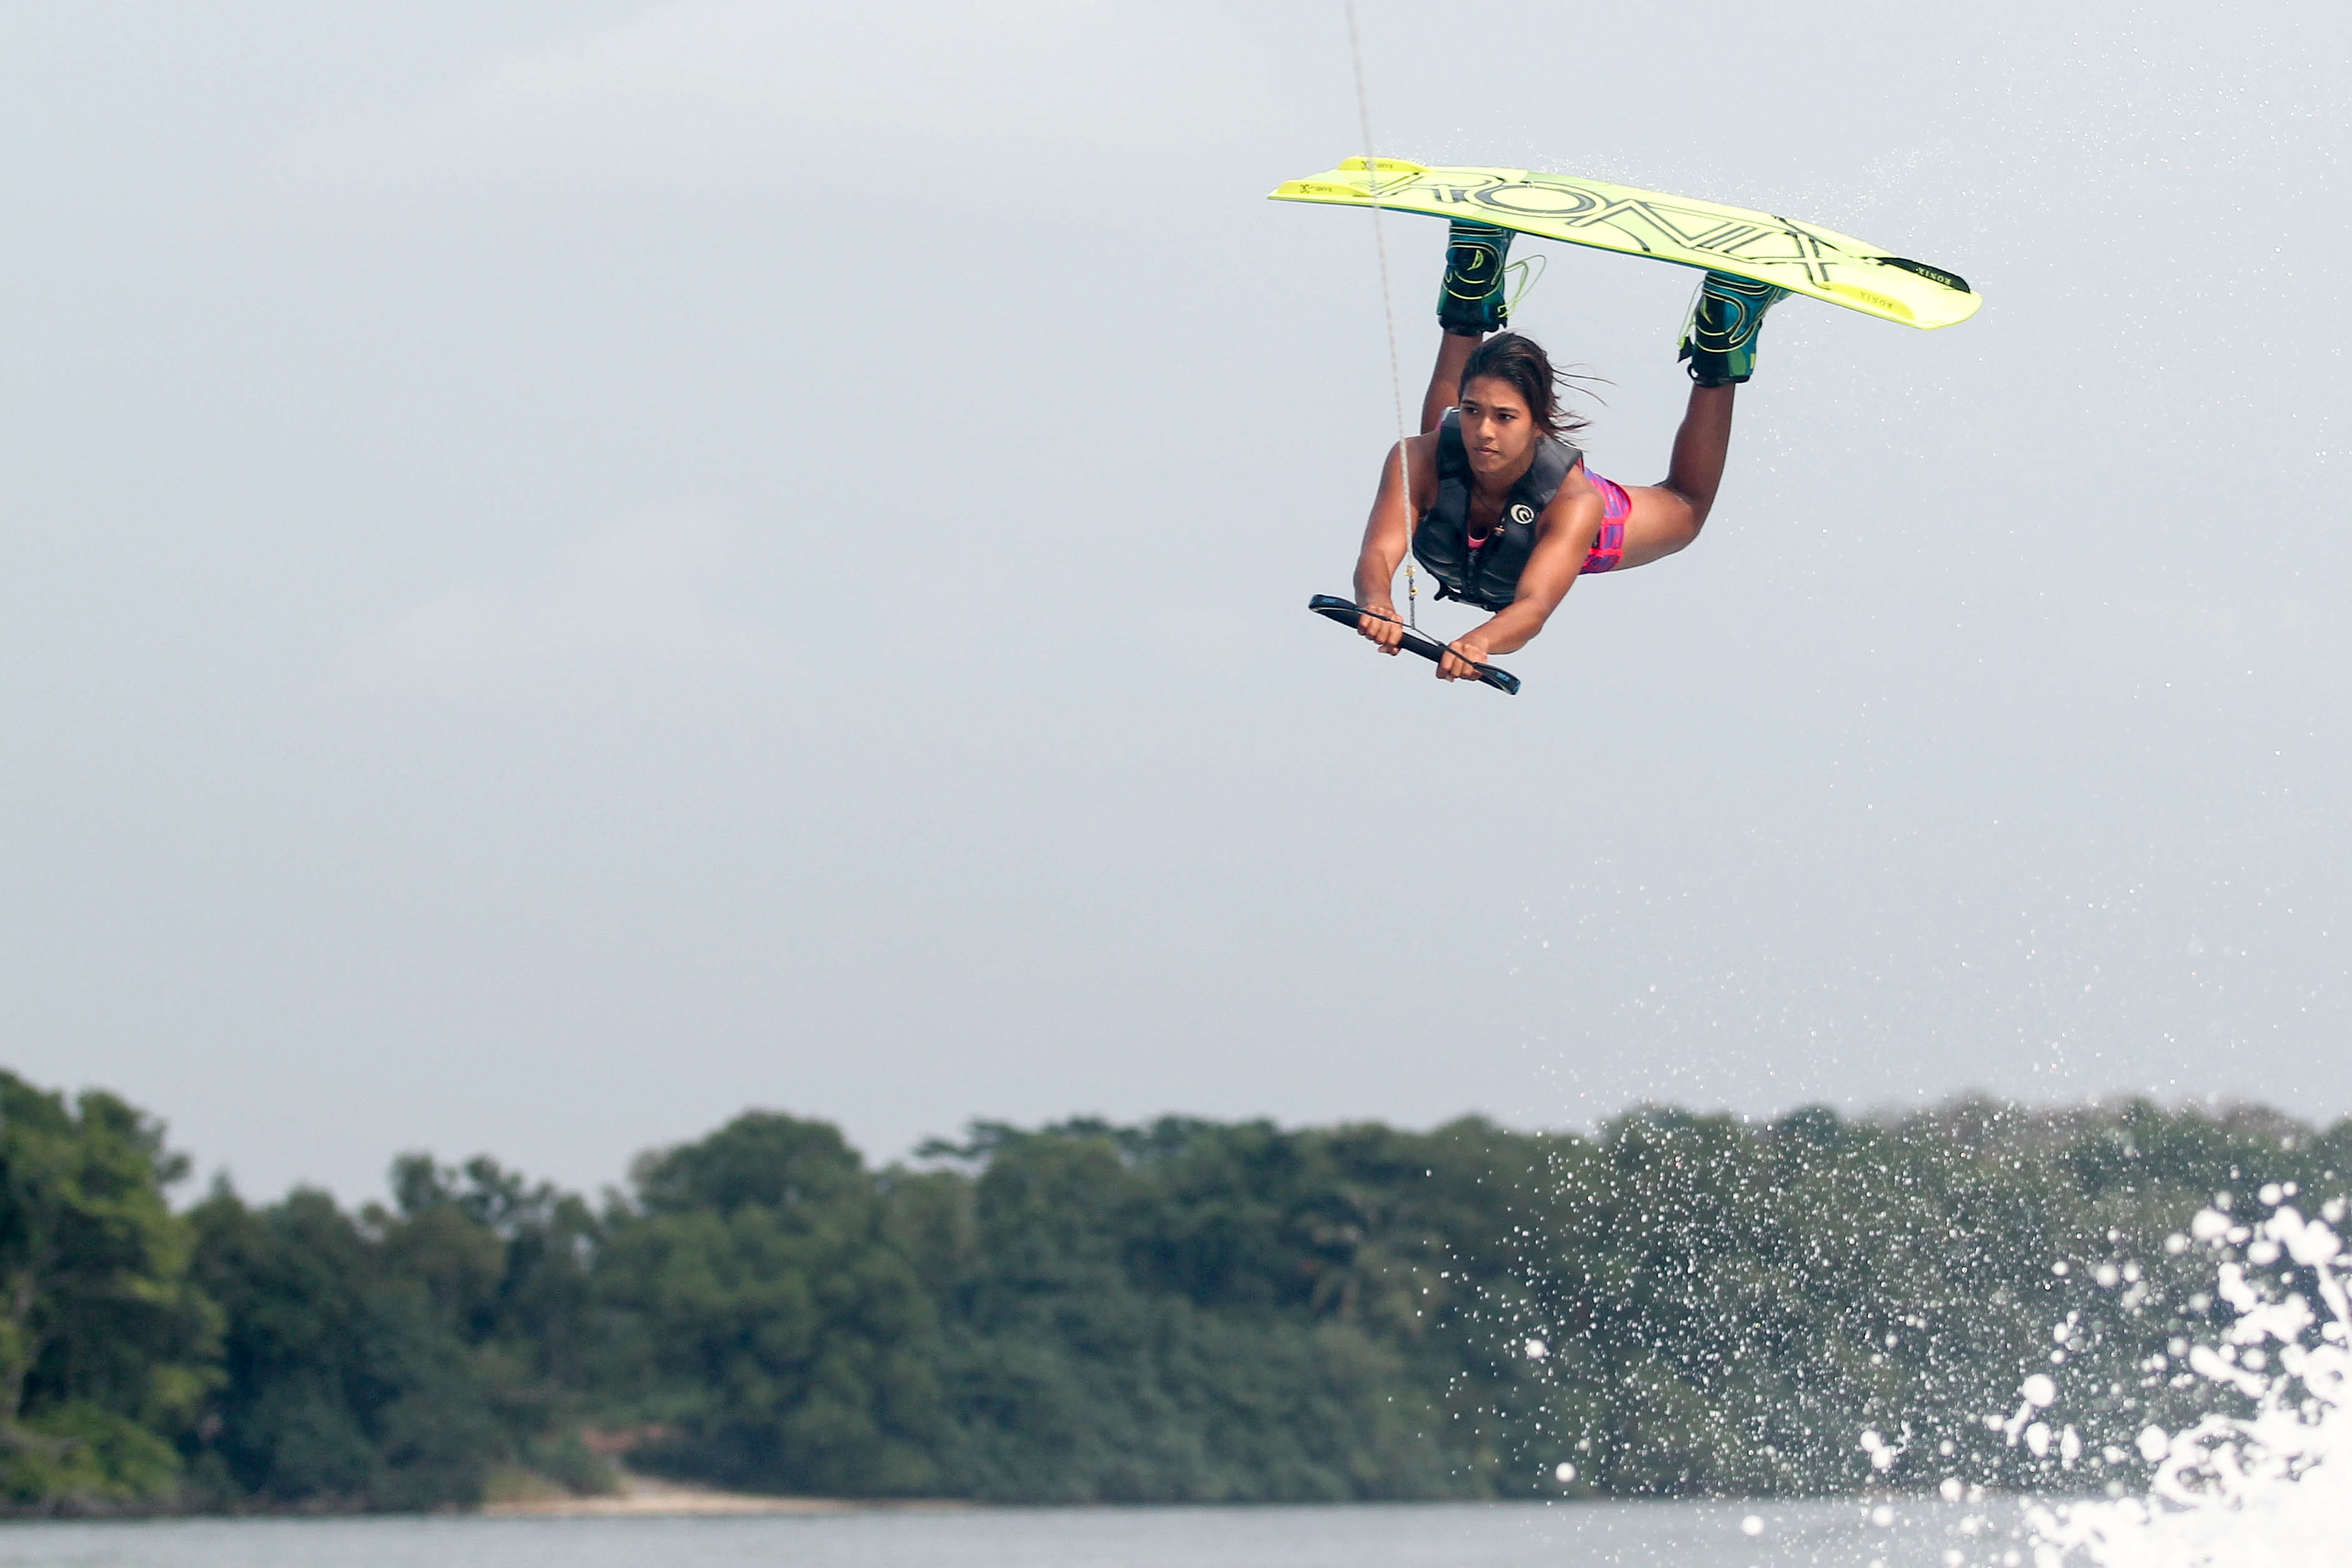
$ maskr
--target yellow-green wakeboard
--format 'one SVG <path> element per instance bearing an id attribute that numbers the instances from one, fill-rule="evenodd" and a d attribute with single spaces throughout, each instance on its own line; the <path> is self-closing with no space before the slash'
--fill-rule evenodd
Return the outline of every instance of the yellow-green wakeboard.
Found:
<path id="1" fill-rule="evenodd" d="M 1399 160 L 1356 158 L 1330 172 L 1286 183 L 1271 194 L 1273 199 L 1367 207 L 1373 205 L 1373 179 L 1381 208 L 1483 222 L 1545 238 L 1723 271 L 1921 329 L 1942 328 L 1969 319 L 1982 302 L 1958 276 L 1826 229 L 1759 211 L 1540 172 L 1480 167 L 1430 167 Z"/>

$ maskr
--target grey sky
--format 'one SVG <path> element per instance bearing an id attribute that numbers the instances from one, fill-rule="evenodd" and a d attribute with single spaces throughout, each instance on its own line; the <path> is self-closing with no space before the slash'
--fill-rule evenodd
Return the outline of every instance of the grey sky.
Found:
<path id="1" fill-rule="evenodd" d="M 877 1158 L 978 1116 L 1203 1114 L 1578 1124 L 1648 1096 L 1763 1111 L 1818 1098 L 1857 1108 L 1976 1087 L 2042 1100 L 2128 1089 L 2263 1097 L 2315 1117 L 2352 1111 L 2347 588 L 2343 70 L 2352 33 L 2341 6 L 2210 7 L 1364 7 L 1382 151 L 1575 172 L 1800 215 L 1965 273 L 1990 301 L 1973 322 L 1927 335 L 1799 300 L 1774 313 L 1708 537 L 1685 556 L 1581 587 L 1517 668 L 1517 700 L 1378 661 L 1301 602 L 1340 590 L 1392 415 L 1367 222 L 1261 197 L 1358 149 L 1339 5 L 418 0 L 405 6 L 22 5 L 0 14 L 0 881 L 6 1063 L 39 1081 L 119 1088 L 251 1191 L 306 1179 L 370 1192 L 394 1150 L 479 1151 L 579 1184 L 755 1102 L 837 1120 Z M 1613 383 L 1588 444 L 1601 472 L 1654 480 L 1681 403 L 1672 346 L 1694 275 L 1615 257 L 1550 250 L 1521 325 Z M 1391 226 L 1408 374 L 1426 367 L 1441 226 Z"/>

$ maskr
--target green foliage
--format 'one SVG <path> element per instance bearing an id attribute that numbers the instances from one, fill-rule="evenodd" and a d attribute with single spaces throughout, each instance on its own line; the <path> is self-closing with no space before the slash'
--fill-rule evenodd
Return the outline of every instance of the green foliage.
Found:
<path id="1" fill-rule="evenodd" d="M 2322 1138 L 2263 1113 L 2221 1121 L 2137 1104 L 2114 1111 L 2035 1113 L 1965 1102 L 1887 1127 L 1807 1110 L 1764 1128 L 1655 1110 L 1623 1118 L 1567 1156 L 1525 1236 L 1533 1245 L 1480 1292 L 1488 1347 L 1543 1341 L 1532 1389 L 1488 1401 L 1526 1463 L 1520 1489 L 1543 1489 L 1544 1457 L 1565 1457 L 1612 1494 L 1816 1492 L 1877 1483 L 1927 1487 L 1953 1472 L 2016 1486 L 2057 1479 L 2057 1473 L 1983 1421 L 2015 1410 L 2021 1379 L 2064 1353 L 2091 1443 L 2120 1446 L 2151 1418 L 2170 1426 L 2206 1391 L 2157 1375 L 2147 1364 L 2173 1336 L 2210 1334 L 2210 1260 L 2175 1255 L 2165 1240 L 2218 1190 L 2286 1178 L 2315 1193 L 2345 1190 L 2352 1122 Z M 1876 1468 L 1857 1441 L 1864 1429 L 1879 1432 L 1892 1462 Z"/>
<path id="2" fill-rule="evenodd" d="M 169 1440 L 126 1416 L 90 1401 L 75 1401 L 54 1406 L 22 1421 L 15 1430 L 5 1475 L 5 1500 L 18 1509 L 97 1510 L 110 1505 L 149 1503 L 168 1497 L 177 1489 L 182 1475 L 181 1457 Z"/>
<path id="3" fill-rule="evenodd" d="M 636 1206 L 609 1215 L 596 1271 L 605 1318 L 604 1386 L 670 1425 L 676 1436 L 646 1453 L 646 1462 L 736 1486 L 861 1495 L 919 1493 L 939 1488 L 941 1426 L 936 1307 L 908 1259 L 884 1238 L 885 1203 L 876 1182 L 830 1125 L 749 1112 L 706 1140 L 639 1162 Z"/>
<path id="4" fill-rule="evenodd" d="M 404 1509 L 478 1500 L 488 1468 L 501 1454 L 496 1420 L 483 1382 L 470 1374 L 464 1345 L 436 1311 L 428 1280 L 392 1267 L 388 1248 L 320 1193 L 299 1191 L 278 1205 L 256 1211 L 223 1188 L 198 1207 L 203 1283 L 228 1311 L 227 1384 L 207 1447 L 221 1458 L 239 1492 L 264 1503 L 326 1508 Z"/>
<path id="5" fill-rule="evenodd" d="M 943 1282 L 950 1323 L 950 1394 L 958 1432 L 953 1468 L 963 1491 L 1011 1500 L 1296 1500 L 1477 1494 L 1437 1435 L 1444 1421 L 1423 1340 L 1434 1305 L 1438 1234 L 1425 1207 L 1426 1139 L 1372 1129 L 1285 1134 L 1262 1122 L 1231 1127 L 1174 1119 L 1133 1131 L 1079 1122 L 1033 1135 L 984 1127 L 962 1153 L 982 1165 L 972 1190 L 972 1245 Z"/>
<path id="6" fill-rule="evenodd" d="M 559 1424 L 575 1404 L 591 1301 L 587 1263 L 596 1227 L 583 1203 L 543 1185 L 532 1188 L 484 1158 L 454 1172 L 409 1155 L 394 1165 L 394 1206 L 346 1215 L 323 1193 L 298 1191 L 279 1204 L 254 1210 L 223 1186 L 195 1209 L 202 1284 L 226 1310 L 226 1387 L 216 1400 L 202 1449 L 227 1482 L 227 1500 L 310 1508 L 409 1509 L 479 1502 L 494 1466 L 538 1460 L 585 1490 L 610 1484 Z"/>
<path id="7" fill-rule="evenodd" d="M 68 1106 L 0 1074 L 0 1373 L 11 1378 L 0 1484 L 16 1508 L 134 1504 L 180 1495 L 230 1508 L 417 1509 L 613 1485 L 583 1427 L 635 1436 L 631 1463 L 745 1489 L 1053 1502 L 1799 1493 L 1971 1478 L 2022 1486 L 2059 1479 L 2000 1429 L 2026 1374 L 2061 1361 L 2089 1468 L 2136 1482 L 2128 1436 L 2151 1420 L 2174 1428 L 2210 1391 L 2177 1373 L 2172 1340 L 2212 1332 L 2211 1258 L 2169 1237 L 2217 1194 L 2293 1181 L 2313 1201 L 2347 1187 L 2352 1121 L 2322 1134 L 2265 1111 L 2168 1112 L 2146 1103 L 2054 1113 L 1969 1100 L 1888 1123 L 1807 1108 L 1766 1124 L 1650 1108 L 1584 1137 L 1516 1133 L 1471 1119 L 1427 1132 L 1170 1120 L 1128 1128 L 1086 1120 L 1028 1131 L 990 1122 L 920 1152 L 923 1166 L 871 1170 L 830 1124 L 751 1111 L 701 1140 L 646 1155 L 603 1209 L 478 1158 L 453 1170 L 419 1154 L 394 1163 L 389 1203 L 350 1213 L 314 1191 L 257 1208 L 223 1186 L 182 1217 L 160 1195 L 180 1167 L 152 1122 L 104 1094 Z"/>
<path id="8" fill-rule="evenodd" d="M 176 1488 L 180 1465 L 169 1437 L 184 1429 L 218 1375 L 211 1363 L 217 1318 L 189 1283 L 190 1229 L 168 1209 L 163 1189 L 184 1173 L 184 1163 L 164 1150 L 163 1129 L 110 1094 L 89 1091 L 73 1104 L 0 1070 L 0 1496 L 19 1508 L 72 1508 L 157 1499 Z"/>

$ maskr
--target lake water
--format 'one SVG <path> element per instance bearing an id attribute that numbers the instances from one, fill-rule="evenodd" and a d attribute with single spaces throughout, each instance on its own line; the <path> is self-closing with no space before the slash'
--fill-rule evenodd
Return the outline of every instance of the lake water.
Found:
<path id="1" fill-rule="evenodd" d="M 1990 1568 L 2001 1563 L 2014 1509 L 1990 1510 L 1996 1528 L 1961 1534 L 1963 1519 L 1989 1513 L 1913 1500 L 1879 1524 L 1860 1502 L 1759 1504 L 1687 1502 L 1524 1505 L 1397 1505 L 1288 1508 L 984 1509 L 932 1512 L 875 1511 L 808 1517 L 553 1519 L 460 1517 L 12 1523 L 0 1526 L 0 1568 L 711 1568 L 776 1564 L 797 1568 L 1579 1568 L 1584 1564 L 1728 1568 L 1940 1568 L 1949 1549 Z"/>

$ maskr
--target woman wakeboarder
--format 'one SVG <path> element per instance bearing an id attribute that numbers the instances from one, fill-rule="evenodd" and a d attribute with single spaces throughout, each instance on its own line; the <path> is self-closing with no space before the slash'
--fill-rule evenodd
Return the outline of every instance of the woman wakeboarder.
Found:
<path id="1" fill-rule="evenodd" d="M 1422 434 L 1402 442 L 1407 483 L 1400 485 L 1396 448 L 1386 462 L 1354 573 L 1359 632 L 1388 654 L 1398 653 L 1407 631 L 1392 603 L 1393 580 L 1407 549 L 1440 585 L 1436 595 L 1493 612 L 1491 619 L 1449 644 L 1436 672 L 1443 680 L 1478 679 L 1486 658 L 1524 647 L 1540 630 L 1580 575 L 1639 566 L 1681 550 L 1696 539 L 1716 498 L 1727 459 L 1736 386 L 1750 378 L 1762 317 L 1786 290 L 1709 270 L 1678 353 L 1695 383 L 1664 479 L 1657 485 L 1626 487 L 1591 472 L 1570 437 L 1585 423 L 1560 407 L 1553 365 L 1534 341 L 1508 331 L 1504 286 L 1510 230 L 1457 220 L 1452 226 L 1437 318 L 1444 332 L 1422 411 Z"/>

